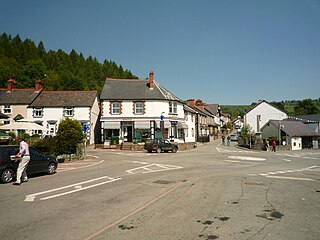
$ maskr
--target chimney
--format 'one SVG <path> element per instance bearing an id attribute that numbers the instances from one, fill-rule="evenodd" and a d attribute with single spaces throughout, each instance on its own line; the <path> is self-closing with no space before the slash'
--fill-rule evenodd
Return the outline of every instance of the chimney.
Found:
<path id="1" fill-rule="evenodd" d="M 196 99 L 195 105 L 199 108 L 203 109 L 208 105 L 204 103 L 203 102 L 203 101 L 199 99 L 197 101 Z"/>
<path id="2" fill-rule="evenodd" d="M 149 76 L 149 88 L 152 89 L 154 88 L 154 72 L 152 71 L 150 71 Z"/>
<path id="3" fill-rule="evenodd" d="M 41 80 L 36 80 L 35 83 L 35 91 L 40 91 L 44 89 L 44 86 Z"/>
<path id="4" fill-rule="evenodd" d="M 8 80 L 8 91 L 12 91 L 16 86 L 16 80 L 11 78 Z"/>
<path id="5" fill-rule="evenodd" d="M 196 104 L 195 102 L 196 106 L 202 106 L 203 104 L 202 100 L 201 101 L 200 99 L 196 100 Z"/>
<path id="6" fill-rule="evenodd" d="M 187 101 L 187 105 L 191 106 L 192 107 L 196 106 L 195 105 L 195 100 L 193 99 L 188 99 Z"/>

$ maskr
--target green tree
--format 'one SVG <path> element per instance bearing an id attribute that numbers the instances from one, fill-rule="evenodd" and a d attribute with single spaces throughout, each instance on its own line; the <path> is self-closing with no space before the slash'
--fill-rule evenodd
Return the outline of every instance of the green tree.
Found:
<path id="1" fill-rule="evenodd" d="M 76 152 L 77 146 L 80 143 L 84 140 L 85 136 L 85 135 L 82 130 L 81 124 L 76 120 L 73 120 L 69 118 L 66 118 L 59 123 L 59 125 L 56 137 L 56 151 L 58 155 L 61 154 L 72 154 Z"/>
<path id="2" fill-rule="evenodd" d="M 17 81 L 17 85 L 20 87 L 25 88 L 29 88 L 34 86 L 34 81 L 38 79 L 43 79 L 46 73 L 46 67 L 42 60 L 29 60 L 26 65 L 23 67 L 21 76 L 20 77 L 20 81 Z"/>
<path id="3" fill-rule="evenodd" d="M 294 114 L 297 115 L 304 115 L 313 114 L 317 114 L 319 110 L 318 109 L 317 105 L 315 103 L 312 99 L 304 99 L 306 100 L 298 101 L 298 102 L 294 109 Z"/>

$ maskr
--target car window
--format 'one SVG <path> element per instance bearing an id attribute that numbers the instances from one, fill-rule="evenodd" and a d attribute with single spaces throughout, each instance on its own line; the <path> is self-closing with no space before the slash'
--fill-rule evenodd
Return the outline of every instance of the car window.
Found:
<path id="1" fill-rule="evenodd" d="M 43 154 L 36 149 L 31 147 L 29 148 L 30 154 L 38 156 L 42 156 Z"/>

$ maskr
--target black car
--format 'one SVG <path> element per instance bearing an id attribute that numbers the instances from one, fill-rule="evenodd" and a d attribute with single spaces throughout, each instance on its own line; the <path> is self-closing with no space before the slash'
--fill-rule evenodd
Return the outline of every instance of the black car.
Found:
<path id="1" fill-rule="evenodd" d="M 14 158 L 12 156 L 16 155 L 19 151 L 19 146 L 13 145 L 6 145 L 4 146 L 0 146 L 0 182 L 5 183 L 12 182 L 10 181 L 14 180 L 19 162 L 17 161 L 13 161 Z M 54 174 L 56 171 L 58 164 L 57 159 L 51 156 L 45 155 L 35 148 L 30 146 L 29 148 L 30 156 L 30 161 L 27 168 L 27 174 L 30 175 L 41 173 Z"/>
<path id="2" fill-rule="evenodd" d="M 178 149 L 178 146 L 169 142 L 168 140 L 158 139 L 149 139 L 151 140 L 146 140 L 144 147 L 144 149 L 148 151 L 150 154 L 152 151 L 156 151 L 157 153 L 161 153 L 162 151 L 166 152 L 171 151 L 172 153 L 176 153 Z"/>

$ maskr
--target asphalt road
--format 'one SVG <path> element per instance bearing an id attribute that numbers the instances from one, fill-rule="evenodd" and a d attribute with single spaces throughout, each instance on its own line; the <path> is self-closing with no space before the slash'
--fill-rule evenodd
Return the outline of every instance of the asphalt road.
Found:
<path id="1" fill-rule="evenodd" d="M 30 178 L 29 182 L 17 187 L 7 183 L 0 185 L 1 218 L 0 231 L 0 239 L 18 239 L 47 240 L 66 239 L 88 240 L 113 239 L 148 240 L 153 239 L 166 240 L 253 239 L 298 239 L 320 239 L 320 150 L 299 151 L 261 152 L 243 150 L 235 147 L 220 146 L 220 142 L 213 142 L 189 151 L 156 154 L 154 153 L 87 149 L 88 157 L 86 161 L 61 164 L 56 174 L 51 176 L 37 176 Z"/>

